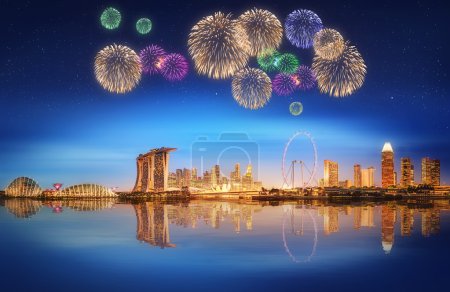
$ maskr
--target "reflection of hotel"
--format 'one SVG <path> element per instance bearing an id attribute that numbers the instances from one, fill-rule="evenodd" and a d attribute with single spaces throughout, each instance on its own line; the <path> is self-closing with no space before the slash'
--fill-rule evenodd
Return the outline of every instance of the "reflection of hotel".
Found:
<path id="1" fill-rule="evenodd" d="M 401 224 L 401 236 L 409 236 L 411 235 L 411 231 L 414 223 L 414 210 L 410 209 L 405 206 L 400 207 Z"/>
<path id="2" fill-rule="evenodd" d="M 383 249 L 387 254 L 390 253 L 394 243 L 394 232 L 396 217 L 396 211 L 395 206 L 384 205 L 380 208 L 382 208 L 381 213 L 382 219 L 381 217 L 382 224 L 381 228 L 382 236 L 382 243 Z"/>
<path id="3" fill-rule="evenodd" d="M 433 234 L 438 234 L 440 230 L 440 217 L 439 210 L 428 209 L 421 211 L 422 227 L 422 236 L 427 237 Z"/>
<path id="4" fill-rule="evenodd" d="M 354 223 L 353 225 L 354 229 L 359 229 L 362 227 L 374 227 L 374 207 L 372 206 L 365 206 L 361 207 L 354 207 Z"/>
<path id="5" fill-rule="evenodd" d="M 202 220 L 205 224 L 217 229 L 219 228 L 226 217 L 230 218 L 236 233 L 241 232 L 241 223 L 245 224 L 246 230 L 253 230 L 253 214 L 263 208 L 259 205 L 247 205 L 223 202 L 217 202 L 183 205 L 169 205 L 160 203 L 146 202 L 134 205 L 137 221 L 137 239 L 162 248 L 177 246 L 170 242 L 170 233 L 169 224 L 175 224 L 179 226 L 195 228 L 198 226 L 198 221 Z"/>
<path id="6" fill-rule="evenodd" d="M 154 246 L 158 246 L 162 248 L 169 247 L 175 247 L 175 244 L 170 243 L 169 224 L 167 206 L 159 203 L 147 202 L 134 205 L 135 210 L 137 219 L 137 239 L 148 243 Z"/>
<path id="7" fill-rule="evenodd" d="M 329 207 L 323 207 L 324 228 L 324 233 L 325 235 L 329 235 L 331 233 L 338 232 L 339 230 L 339 209 L 335 207 L 327 206 Z"/>

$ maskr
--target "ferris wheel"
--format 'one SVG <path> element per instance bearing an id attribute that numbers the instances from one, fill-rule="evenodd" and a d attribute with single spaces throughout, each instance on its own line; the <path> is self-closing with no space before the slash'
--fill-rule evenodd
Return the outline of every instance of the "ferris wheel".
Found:
<path id="1" fill-rule="evenodd" d="M 303 131 L 298 131 L 289 139 L 284 149 L 282 159 L 282 169 L 283 183 L 283 187 L 285 186 L 288 188 L 295 188 L 295 167 L 297 163 L 300 166 L 301 178 L 301 186 L 302 188 L 310 186 L 316 175 L 318 162 L 317 161 L 317 148 L 315 142 L 310 133 Z M 312 171 L 308 167 L 303 160 L 294 160 L 290 162 L 290 166 L 286 168 L 286 157 L 292 142 L 302 136 L 306 137 L 309 141 L 313 149 L 313 164 Z M 304 169 L 308 172 L 309 176 L 305 183 L 304 179 Z M 291 180 L 289 183 L 289 176 Z"/>

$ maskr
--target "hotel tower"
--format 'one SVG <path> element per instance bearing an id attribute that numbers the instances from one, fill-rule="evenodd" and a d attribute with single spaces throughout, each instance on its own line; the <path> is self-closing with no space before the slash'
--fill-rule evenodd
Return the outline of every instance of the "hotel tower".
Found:
<path id="1" fill-rule="evenodd" d="M 394 166 L 394 152 L 392 146 L 389 142 L 386 142 L 383 147 L 382 152 L 381 168 L 382 174 L 382 186 L 383 188 L 387 188 L 395 185 Z"/>

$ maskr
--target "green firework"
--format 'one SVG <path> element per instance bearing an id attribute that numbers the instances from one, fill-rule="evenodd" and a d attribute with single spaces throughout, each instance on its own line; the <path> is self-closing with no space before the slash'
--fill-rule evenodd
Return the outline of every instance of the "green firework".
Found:
<path id="1" fill-rule="evenodd" d="M 289 53 L 286 53 L 275 59 L 275 65 L 278 70 L 279 71 L 283 73 L 291 74 L 295 73 L 298 68 L 300 63 L 298 58 L 294 55 Z"/>
<path id="2" fill-rule="evenodd" d="M 152 23 L 150 19 L 146 18 L 142 18 L 137 21 L 136 26 L 137 31 L 141 34 L 146 34 L 150 32 L 152 28 Z"/>
<path id="3" fill-rule="evenodd" d="M 290 105 L 289 109 L 291 114 L 295 116 L 296 116 L 300 115 L 303 111 L 303 106 L 301 102 L 292 102 Z"/>
<path id="4" fill-rule="evenodd" d="M 277 71 L 277 67 L 275 64 L 277 60 L 281 57 L 281 54 L 277 51 L 273 49 L 269 49 L 258 55 L 257 60 L 259 65 L 261 69 L 267 72 L 272 72 Z"/>
<path id="5" fill-rule="evenodd" d="M 121 16 L 120 12 L 117 9 L 110 7 L 106 9 L 105 9 L 102 14 L 101 13 L 100 19 L 102 26 L 108 29 L 117 29 L 121 21 Z"/>

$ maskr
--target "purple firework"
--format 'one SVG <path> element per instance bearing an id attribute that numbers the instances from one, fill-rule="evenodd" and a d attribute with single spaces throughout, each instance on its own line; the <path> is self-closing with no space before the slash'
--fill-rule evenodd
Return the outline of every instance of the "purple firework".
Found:
<path id="1" fill-rule="evenodd" d="M 160 70 L 161 73 L 164 78 L 170 81 L 178 81 L 183 79 L 187 75 L 189 67 L 187 61 L 185 57 L 179 54 L 173 53 L 175 54 L 170 54 L 165 57 L 162 63 Z"/>
<path id="2" fill-rule="evenodd" d="M 272 83 L 273 87 L 273 91 L 278 95 L 282 96 L 286 96 L 292 94 L 295 90 L 297 86 L 295 80 L 292 75 L 283 73 L 278 73 L 274 78 Z"/>
<path id="3" fill-rule="evenodd" d="M 289 14 L 285 22 L 285 29 L 287 37 L 291 43 L 297 47 L 307 49 L 305 48 L 310 48 L 313 44 L 313 39 L 315 34 L 323 28 L 322 22 L 318 15 L 312 11 L 304 9 L 296 10 Z"/>
<path id="4" fill-rule="evenodd" d="M 158 73 L 161 66 L 161 63 L 167 54 L 166 53 L 162 48 L 157 45 L 150 45 L 140 51 L 140 56 L 142 67 L 143 72 L 149 74 L 149 75 L 153 75 Z"/>
<path id="5" fill-rule="evenodd" d="M 298 81 L 298 87 L 302 90 L 308 90 L 313 88 L 316 86 L 317 80 L 315 75 L 311 68 L 307 66 L 303 65 L 301 65 L 297 70 L 295 74 L 296 78 Z"/>

